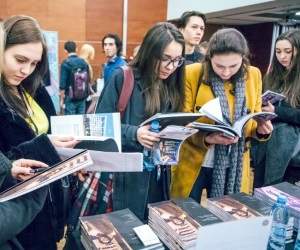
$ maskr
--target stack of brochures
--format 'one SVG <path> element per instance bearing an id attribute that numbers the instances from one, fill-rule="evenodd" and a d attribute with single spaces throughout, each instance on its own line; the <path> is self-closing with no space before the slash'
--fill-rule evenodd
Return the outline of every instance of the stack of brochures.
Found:
<path id="1" fill-rule="evenodd" d="M 120 250 L 139 249 L 151 249 L 155 250 L 164 249 L 162 244 L 152 231 L 151 231 L 154 236 L 152 239 L 147 238 L 144 242 L 139 238 L 135 232 L 135 228 L 143 226 L 143 223 L 128 209 L 124 209 L 110 213 L 92 216 L 80 217 L 81 229 L 81 241 L 83 245 L 86 250 L 105 249 L 116 249 Z"/>
<path id="2" fill-rule="evenodd" d="M 225 221 L 247 219 L 262 216 L 266 216 L 270 215 L 271 209 L 272 206 L 264 201 L 257 198 L 253 196 L 248 195 L 244 193 L 238 193 L 234 194 L 228 195 L 222 197 L 216 198 L 209 198 L 207 202 L 207 208 L 213 213 Z M 294 220 L 291 216 L 288 223 L 286 238 L 286 243 L 293 242 L 293 226 Z"/>
<path id="3" fill-rule="evenodd" d="M 298 230 L 299 226 L 300 212 L 300 187 L 296 185 L 291 184 L 287 182 L 283 182 L 275 185 L 259 188 L 256 188 L 254 192 L 254 196 L 261 200 L 263 200 L 269 204 L 272 205 L 275 203 L 279 194 L 286 196 L 288 200 L 288 203 L 287 203 L 289 211 L 289 216 L 294 218 L 294 230 Z"/>
<path id="4" fill-rule="evenodd" d="M 201 206 L 196 202 L 190 198 L 188 199 L 180 199 L 149 204 L 149 219 L 148 223 L 153 230 L 169 249 L 195 249 L 196 244 L 198 228 L 205 225 L 221 222 L 219 218 Z"/>

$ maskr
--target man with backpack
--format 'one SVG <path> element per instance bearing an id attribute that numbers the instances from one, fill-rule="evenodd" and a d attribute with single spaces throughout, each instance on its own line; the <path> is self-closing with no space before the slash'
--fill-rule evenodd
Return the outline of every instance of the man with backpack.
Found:
<path id="1" fill-rule="evenodd" d="M 87 63 L 81 58 L 77 56 L 76 51 L 76 45 L 74 41 L 68 41 L 64 44 L 64 48 L 69 57 L 63 61 L 61 65 L 60 78 L 60 107 L 62 112 L 67 115 L 74 114 L 84 114 L 86 109 L 86 99 L 89 94 L 89 81 L 90 83 L 89 69 Z"/>

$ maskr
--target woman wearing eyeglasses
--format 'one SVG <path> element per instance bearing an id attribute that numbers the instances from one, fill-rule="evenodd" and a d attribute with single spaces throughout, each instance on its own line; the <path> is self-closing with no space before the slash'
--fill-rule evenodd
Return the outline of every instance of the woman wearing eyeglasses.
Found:
<path id="1" fill-rule="evenodd" d="M 215 97 L 219 97 L 224 119 L 230 124 L 249 112 L 253 113 L 261 111 L 261 95 L 262 83 L 260 70 L 249 65 L 248 56 L 249 52 L 247 42 L 243 35 L 235 29 L 221 29 L 212 35 L 210 40 L 206 58 L 203 64 L 194 64 L 186 67 L 186 91 L 185 112 L 197 112 L 201 106 Z M 268 136 L 272 131 L 272 125 L 270 121 L 262 121 L 256 122 L 252 120 L 247 123 L 242 137 L 229 138 L 220 133 L 206 133 L 200 132 L 189 140 L 182 146 L 179 165 L 173 168 L 171 191 L 172 197 L 191 197 L 200 202 L 203 188 L 207 189 L 208 197 L 215 197 L 238 192 L 250 192 L 252 188 L 249 151 L 247 143 L 249 137 L 263 138 Z M 201 122 L 211 122 L 206 119 Z"/>
<path id="2" fill-rule="evenodd" d="M 129 101 L 123 116 L 122 117 L 122 150 L 125 152 L 142 152 L 144 147 L 151 148 L 154 142 L 159 142 L 159 136 L 155 133 L 149 131 L 149 126 L 139 127 L 139 124 L 151 116 L 159 112 L 172 112 L 181 111 L 184 98 L 184 88 L 183 83 L 184 71 L 183 60 L 185 43 L 183 36 L 175 26 L 169 23 L 158 23 L 147 32 L 142 43 L 137 55 L 130 64 L 134 75 L 134 87 Z M 114 175 L 113 194 L 113 209 L 117 210 L 129 207 L 142 221 L 145 218 L 147 203 L 162 201 L 167 198 L 164 191 L 166 183 L 161 178 L 157 180 L 157 169 L 151 171 L 145 171 L 141 173 L 117 173 Z M 115 72 L 104 91 L 101 101 L 97 108 L 97 112 L 118 112 L 117 106 L 123 84 L 123 71 L 120 69 Z"/>

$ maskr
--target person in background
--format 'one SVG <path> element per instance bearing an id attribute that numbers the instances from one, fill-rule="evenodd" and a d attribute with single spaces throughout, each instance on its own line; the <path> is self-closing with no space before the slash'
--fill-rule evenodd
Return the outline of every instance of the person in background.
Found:
<path id="1" fill-rule="evenodd" d="M 134 75 L 134 87 L 127 106 L 121 121 L 122 147 L 122 152 L 143 152 L 143 147 L 152 148 L 154 142 L 159 141 L 159 137 L 156 133 L 149 131 L 150 126 L 145 126 L 139 127 L 139 124 L 156 113 L 171 112 L 179 111 L 183 108 L 184 92 L 183 78 L 184 76 L 184 49 L 185 45 L 183 36 L 173 24 L 169 23 L 158 23 L 151 28 L 146 34 L 137 54 L 130 65 Z M 168 198 L 169 184 L 165 182 L 166 176 L 170 174 L 170 169 L 164 167 L 160 178 L 156 168 L 151 171 L 145 170 L 139 173 L 115 173 L 113 179 L 113 210 L 128 208 L 138 216 L 142 220 L 147 219 L 147 204 L 164 200 Z M 107 84 L 101 100 L 96 109 L 96 113 L 118 112 L 117 104 L 120 97 L 120 93 L 123 85 L 124 75 L 122 69 L 117 69 Z"/>
<path id="2" fill-rule="evenodd" d="M 300 166 L 300 30 L 290 30 L 278 36 L 275 43 L 273 59 L 268 71 L 264 78 L 264 90 L 270 90 L 285 95 L 285 100 L 273 104 L 269 102 L 268 105 L 262 107 L 263 111 L 275 112 L 278 116 L 274 121 L 274 129 L 271 139 L 265 142 L 253 142 L 252 153 L 253 165 L 255 169 L 255 187 L 274 184 L 282 181 L 286 172 L 287 168 L 290 163 L 296 166 Z M 285 176 L 288 178 L 293 179 L 292 176 Z"/>
<path id="3" fill-rule="evenodd" d="M 208 46 L 208 42 L 206 41 L 202 41 L 204 42 L 201 42 L 197 48 L 199 52 L 205 56 L 207 53 Z"/>
<path id="4" fill-rule="evenodd" d="M 84 59 L 87 64 L 89 68 L 90 84 L 90 96 L 87 98 L 86 103 L 86 113 L 93 113 L 98 98 L 95 95 L 94 97 L 96 90 L 96 86 L 94 83 L 94 78 L 93 69 L 91 65 L 91 61 L 93 61 L 95 56 L 95 50 L 93 46 L 89 44 L 83 44 L 80 50 L 79 55 L 80 58 Z"/>
<path id="5" fill-rule="evenodd" d="M 49 165 L 53 165 L 61 160 L 51 143 L 51 147 L 49 148 L 49 139 L 45 134 L 50 133 L 49 119 L 51 115 L 55 115 L 55 110 L 52 101 L 45 88 L 41 83 L 45 72 L 48 66 L 47 61 L 47 51 L 45 41 L 43 37 L 42 32 L 36 20 L 30 17 L 18 15 L 10 17 L 3 22 L 5 32 L 4 57 L 1 77 L 0 82 L 0 118 L 1 122 L 0 131 L 0 150 L 5 154 L 15 159 L 22 158 L 29 158 L 42 161 Z M 38 249 L 56 249 L 56 241 L 62 237 L 64 226 L 62 205 L 62 186 L 60 181 L 49 185 L 45 204 L 42 209 L 32 223 L 19 234 L 18 238 L 25 249 L 29 249 L 33 250 Z M 68 147 L 74 146 L 77 142 L 72 138 L 65 138 L 62 140 L 56 139 L 52 139 L 53 145 Z M 2 186 L 2 190 L 14 185 L 16 182 L 7 177 Z M 36 148 L 31 146 L 26 147 L 20 146 L 33 139 L 38 140 Z"/>
<path id="6" fill-rule="evenodd" d="M 255 121 L 251 120 L 245 125 L 243 136 L 230 138 L 219 132 L 208 133 L 201 131 L 191 137 L 182 145 L 180 155 L 179 164 L 172 168 L 172 174 L 171 193 L 172 197 L 191 197 L 197 201 L 201 199 L 203 188 L 207 189 L 208 197 L 217 197 L 238 192 L 250 193 L 252 190 L 249 147 L 247 142 L 249 137 L 263 138 L 268 136 L 272 131 L 272 125 L 270 121 Z M 249 65 L 248 57 L 249 53 L 247 42 L 243 35 L 237 29 L 221 29 L 214 33 L 210 39 L 206 59 L 202 64 L 197 63 L 186 67 L 186 97 L 184 111 L 189 112 L 198 112 L 199 108 L 212 99 L 219 97 L 223 117 L 227 123 L 232 124 L 238 119 L 249 112 L 253 113 L 261 111 L 261 95 L 262 83 L 260 70 Z M 202 122 L 209 122 L 209 119 L 202 118 Z"/>
<path id="7" fill-rule="evenodd" d="M 206 23 L 206 19 L 205 15 L 197 11 L 187 11 L 182 14 L 180 18 L 174 20 L 170 20 L 170 22 L 174 23 L 179 29 L 182 33 L 184 37 L 185 41 L 185 64 L 191 64 L 196 62 L 200 62 L 204 59 L 204 55 L 200 51 L 196 49 L 200 43 L 204 34 Z"/>
<path id="8" fill-rule="evenodd" d="M 103 67 L 104 86 L 105 85 L 107 85 L 110 78 L 115 70 L 116 69 L 126 64 L 125 60 L 121 57 L 122 49 L 122 42 L 118 35 L 116 34 L 110 33 L 105 35 L 102 39 L 102 48 L 105 54 L 106 58 L 106 62 Z"/>
<path id="9" fill-rule="evenodd" d="M 76 43 L 73 41 L 67 41 L 64 45 L 65 52 L 68 54 L 68 58 L 64 60 L 61 65 L 60 76 L 60 107 L 62 112 L 67 115 L 70 114 L 84 114 L 86 110 L 86 99 L 78 100 L 72 100 L 72 97 L 70 95 L 70 87 L 73 81 L 72 77 L 74 77 L 74 69 L 81 69 L 85 70 L 89 73 L 89 67 L 85 60 L 79 57 L 76 52 Z M 90 77 L 87 78 L 91 79 Z"/>

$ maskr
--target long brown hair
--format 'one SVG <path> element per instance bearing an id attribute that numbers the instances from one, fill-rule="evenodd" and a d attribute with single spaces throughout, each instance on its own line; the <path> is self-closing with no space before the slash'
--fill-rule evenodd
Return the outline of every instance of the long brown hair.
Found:
<path id="1" fill-rule="evenodd" d="M 231 53 L 236 53 L 242 56 L 242 65 L 240 69 L 231 79 L 233 83 L 240 77 L 246 77 L 247 73 L 247 69 L 249 65 L 249 50 L 247 41 L 243 35 L 237 30 L 233 28 L 225 28 L 217 31 L 212 35 L 209 41 L 207 52 L 204 63 L 204 73 L 203 77 L 204 81 L 208 83 L 212 77 L 216 75 L 215 74 L 211 64 L 211 60 L 214 55 L 226 54 Z"/>
<path id="2" fill-rule="evenodd" d="M 47 54 L 47 49 L 45 41 L 41 30 L 36 20 L 28 16 L 20 16 L 13 16 L 3 21 L 3 25 L 5 33 L 4 42 L 4 51 L 13 46 L 23 44 L 41 42 L 43 49 L 41 61 L 37 65 L 34 71 L 25 79 L 21 83 L 17 88 L 18 93 L 15 92 L 15 88 L 12 87 L 6 82 L 5 75 L 2 74 L 0 85 L 0 95 L 3 100 L 9 108 L 24 118 L 29 118 L 27 107 L 25 102 L 26 98 L 24 94 L 25 91 L 29 93 L 32 96 L 34 96 L 37 89 L 40 85 L 46 71 L 48 67 Z"/>
<path id="3" fill-rule="evenodd" d="M 160 66 L 161 61 L 160 60 L 163 55 L 165 48 L 173 41 L 174 41 L 182 45 L 182 56 L 184 56 L 184 52 L 185 44 L 184 39 L 180 31 L 172 24 L 163 22 L 155 25 L 148 31 L 144 38 L 140 48 L 131 65 L 138 70 L 141 75 L 141 83 L 144 90 L 146 106 L 145 107 L 145 111 L 147 115 L 152 115 L 158 112 L 161 112 L 162 100 L 168 100 L 171 106 L 169 111 L 178 111 L 182 109 L 184 97 L 184 65 L 182 65 L 175 70 L 167 79 L 163 80 L 158 79 L 157 70 Z"/>
<path id="4" fill-rule="evenodd" d="M 291 30 L 278 36 L 275 43 L 274 54 L 271 65 L 269 71 L 264 78 L 264 90 L 269 89 L 274 91 L 283 93 L 286 97 L 286 100 L 293 108 L 300 107 L 300 30 Z M 292 46 L 292 58 L 291 62 L 290 67 L 287 68 L 281 65 L 277 58 L 276 54 L 276 46 L 277 42 L 282 40 L 286 40 L 290 42 Z M 296 54 L 294 53 L 296 50 Z"/>

